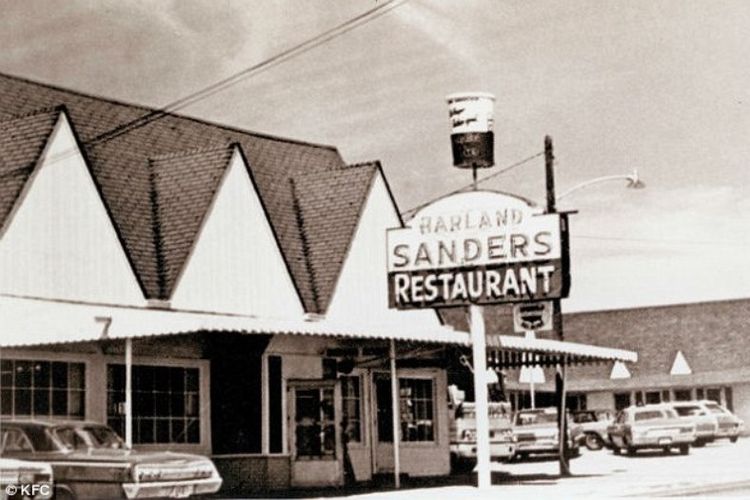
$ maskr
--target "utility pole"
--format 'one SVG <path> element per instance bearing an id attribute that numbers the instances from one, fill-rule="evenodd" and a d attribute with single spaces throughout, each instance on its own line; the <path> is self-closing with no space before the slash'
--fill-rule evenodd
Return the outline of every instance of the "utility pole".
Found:
<path id="1" fill-rule="evenodd" d="M 563 363 L 557 365 L 556 370 L 555 383 L 558 419 L 559 455 L 559 467 L 561 476 L 570 476 L 570 470 L 568 455 L 566 405 L 566 390 L 565 386 L 567 357 L 563 359 Z M 544 142 L 547 213 L 556 213 L 555 183 L 554 176 L 554 159 L 553 144 L 551 136 L 546 136 Z M 563 327 L 563 319 L 560 304 L 560 299 L 553 299 L 553 328 L 560 341 L 564 340 Z M 567 225 L 567 220 L 563 216 L 560 223 Z M 563 248 L 563 253 L 567 256 L 567 248 Z M 563 272 L 567 273 L 566 267 Z M 567 227 L 563 228 L 567 232 Z"/>

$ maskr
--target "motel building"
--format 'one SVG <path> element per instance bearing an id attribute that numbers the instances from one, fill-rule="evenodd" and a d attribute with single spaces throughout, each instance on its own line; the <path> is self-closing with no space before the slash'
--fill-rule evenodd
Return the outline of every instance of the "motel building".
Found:
<path id="1" fill-rule="evenodd" d="M 750 352 L 750 298 L 622 309 L 566 313 L 564 317 L 565 341 L 572 343 L 595 344 L 599 346 L 638 351 L 638 362 L 633 364 L 606 363 L 572 367 L 569 371 L 567 407 L 575 409 L 605 409 L 618 410 L 631 405 L 698 399 L 710 399 L 722 404 L 746 422 L 744 432 L 748 433 L 750 418 L 750 367 L 746 358 Z M 534 382 L 535 406 L 551 406 L 554 400 L 554 375 L 553 370 L 540 366 L 505 371 L 505 389 L 515 408 L 529 407 L 531 403 L 531 383 Z M 486 313 L 488 331 L 507 331 L 513 328 L 512 312 L 506 307 L 494 307 Z M 465 328 L 459 315 L 453 314 L 445 320 L 459 329 Z M 552 338 L 551 332 L 537 334 L 541 338 Z"/>
<path id="2" fill-rule="evenodd" d="M 469 346 L 469 334 L 446 325 L 433 309 L 398 311 L 387 306 L 386 230 L 403 224 L 379 163 L 346 165 L 335 148 L 258 134 L 168 113 L 130 125 L 154 110 L 0 74 L 0 396 L 1 418 L 83 419 L 108 423 L 126 439 L 126 421 L 132 422 L 131 440 L 136 449 L 198 452 L 210 456 L 222 473 L 226 493 L 344 484 L 346 480 L 366 481 L 394 471 L 394 426 L 400 472 L 414 477 L 449 474 L 448 356 Z M 565 343 L 538 345 L 519 338 L 495 342 L 494 356 L 518 362 L 527 350 L 558 361 L 569 354 L 582 360 L 619 359 L 616 352 L 567 352 Z"/>

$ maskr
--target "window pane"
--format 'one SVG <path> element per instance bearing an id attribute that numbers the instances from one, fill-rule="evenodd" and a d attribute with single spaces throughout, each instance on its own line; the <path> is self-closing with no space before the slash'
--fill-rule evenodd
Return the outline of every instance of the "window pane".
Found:
<path id="1" fill-rule="evenodd" d="M 51 367 L 49 362 L 35 362 L 33 368 L 33 386 L 36 388 L 46 388 L 50 387 L 51 377 Z"/>
<path id="2" fill-rule="evenodd" d="M 58 416 L 66 416 L 68 413 L 68 395 L 67 390 L 58 390 L 56 389 L 52 391 L 52 411 L 53 415 Z"/>
<path id="3" fill-rule="evenodd" d="M 14 414 L 17 415 L 27 416 L 31 415 L 31 390 L 27 389 L 18 389 L 15 391 L 14 406 Z"/>
<path id="4" fill-rule="evenodd" d="M 15 386 L 24 388 L 31 387 L 32 378 L 31 373 L 32 366 L 30 361 L 16 361 L 15 366 Z"/>
<path id="5" fill-rule="evenodd" d="M 0 360 L 0 386 L 5 387 L 9 387 L 13 385 L 13 364 L 14 364 L 12 360 Z"/>
<path id="6" fill-rule="evenodd" d="M 56 362 L 52 364 L 52 386 L 59 389 L 63 389 L 68 387 L 68 363 Z"/>
<path id="7" fill-rule="evenodd" d="M 50 416 L 50 390 L 46 388 L 43 389 L 35 389 L 33 392 L 34 414 L 38 416 Z"/>

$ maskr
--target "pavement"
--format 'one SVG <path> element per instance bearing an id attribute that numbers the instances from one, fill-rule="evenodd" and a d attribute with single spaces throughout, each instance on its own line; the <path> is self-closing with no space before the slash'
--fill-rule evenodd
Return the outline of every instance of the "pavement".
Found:
<path id="1" fill-rule="evenodd" d="M 373 500 L 388 500 L 404 498 L 411 500 L 506 498 L 594 498 L 719 497 L 750 498 L 750 438 L 744 438 L 733 444 L 723 440 L 698 448 L 692 448 L 686 457 L 675 452 L 667 456 L 659 452 L 642 451 L 634 456 L 617 456 L 608 450 L 592 451 L 584 450 L 581 457 L 571 461 L 572 477 L 560 477 L 557 462 L 553 460 L 503 464 L 493 462 L 492 487 L 485 490 L 479 490 L 472 485 L 476 482 L 476 474 L 443 478 L 406 480 L 404 489 L 385 491 L 352 491 L 326 492 L 325 497 L 358 498 Z"/>

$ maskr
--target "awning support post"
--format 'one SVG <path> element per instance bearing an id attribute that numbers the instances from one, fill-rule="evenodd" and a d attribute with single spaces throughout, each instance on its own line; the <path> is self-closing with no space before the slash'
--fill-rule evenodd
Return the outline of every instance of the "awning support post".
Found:
<path id="1" fill-rule="evenodd" d="M 396 489 L 400 489 L 400 409 L 399 386 L 399 382 L 397 377 L 395 340 L 391 339 L 390 344 L 390 365 L 391 387 L 392 408 L 393 448 L 394 472 L 394 485 Z"/>
<path id="2" fill-rule="evenodd" d="M 486 378 L 486 345 L 484 316 L 482 307 L 472 304 L 469 308 L 472 345 L 474 381 L 477 457 L 477 487 L 483 489 L 491 487 L 490 452 L 489 437 L 488 392 Z"/>
<path id="3" fill-rule="evenodd" d="M 133 440 L 132 415 L 132 410 L 133 406 L 132 401 L 132 339 L 128 337 L 125 341 L 125 443 L 128 449 L 132 448 Z"/>
<path id="4" fill-rule="evenodd" d="M 558 405 L 558 426 L 559 448 L 559 464 L 560 476 L 566 477 L 571 475 L 568 456 L 569 456 L 569 449 L 567 436 L 568 432 L 566 404 L 566 366 L 568 362 L 567 356 L 563 356 L 563 363 L 557 366 L 556 381 L 556 393 Z"/>

